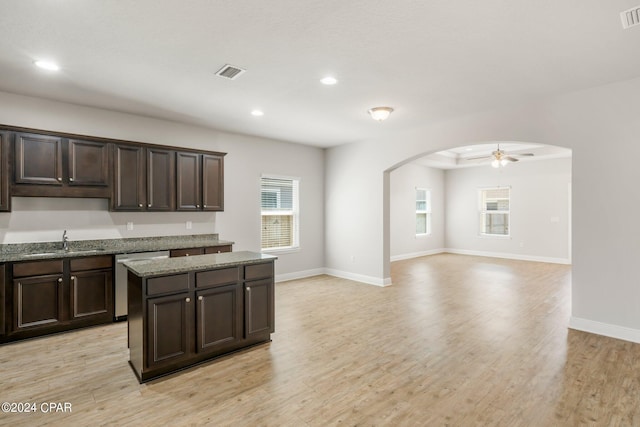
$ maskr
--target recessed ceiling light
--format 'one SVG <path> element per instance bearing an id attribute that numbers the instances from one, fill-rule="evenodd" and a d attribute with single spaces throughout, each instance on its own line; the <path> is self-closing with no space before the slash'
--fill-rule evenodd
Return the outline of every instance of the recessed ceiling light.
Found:
<path id="1" fill-rule="evenodd" d="M 256 109 L 251 112 L 251 116 L 252 115 L 256 117 L 259 117 L 264 115 L 264 112 Z"/>
<path id="2" fill-rule="evenodd" d="M 50 71 L 57 71 L 61 68 L 54 62 L 45 60 L 37 60 L 33 62 L 37 67 Z"/>
<path id="3" fill-rule="evenodd" d="M 334 85 L 337 83 L 337 79 L 333 77 L 329 76 L 328 76 L 321 79 L 320 82 L 325 85 Z"/>

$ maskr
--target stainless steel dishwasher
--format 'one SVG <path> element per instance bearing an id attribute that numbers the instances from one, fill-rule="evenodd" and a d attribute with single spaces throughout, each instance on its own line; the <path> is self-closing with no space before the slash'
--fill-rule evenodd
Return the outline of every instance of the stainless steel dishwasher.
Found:
<path id="1" fill-rule="evenodd" d="M 157 251 L 153 252 L 132 253 L 116 255 L 115 305 L 115 309 L 114 320 L 125 320 L 127 317 L 127 312 L 128 308 L 127 303 L 127 269 L 123 264 L 126 262 L 169 258 L 170 254 L 170 251 Z"/>

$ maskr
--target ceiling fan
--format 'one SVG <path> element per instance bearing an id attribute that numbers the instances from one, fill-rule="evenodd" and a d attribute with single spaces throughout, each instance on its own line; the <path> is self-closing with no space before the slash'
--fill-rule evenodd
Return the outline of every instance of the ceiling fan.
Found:
<path id="1" fill-rule="evenodd" d="M 498 143 L 496 150 L 491 153 L 491 155 L 470 158 L 466 158 L 466 160 L 473 160 L 492 159 L 491 166 L 495 168 L 504 167 L 510 162 L 515 162 L 519 161 L 518 157 L 530 157 L 535 155 L 532 153 L 526 153 L 512 154 L 508 155 L 504 150 L 501 150 Z"/>

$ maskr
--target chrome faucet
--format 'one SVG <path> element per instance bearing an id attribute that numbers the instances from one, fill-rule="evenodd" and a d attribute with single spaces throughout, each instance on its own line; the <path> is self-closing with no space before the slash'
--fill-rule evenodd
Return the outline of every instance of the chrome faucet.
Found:
<path id="1" fill-rule="evenodd" d="M 64 251 L 68 251 L 69 250 L 68 243 L 69 240 L 67 234 L 67 230 L 64 230 L 62 238 L 62 248 Z"/>

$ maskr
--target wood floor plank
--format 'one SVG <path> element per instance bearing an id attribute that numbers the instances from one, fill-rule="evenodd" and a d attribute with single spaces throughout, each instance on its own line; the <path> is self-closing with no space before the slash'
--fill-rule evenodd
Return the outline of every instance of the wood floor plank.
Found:
<path id="1" fill-rule="evenodd" d="M 22 426 L 45 425 L 104 425 L 329 426 L 333 425 L 410 426 L 640 426 L 640 345 L 568 329 L 571 271 L 570 266 L 445 254 L 394 262 L 392 267 L 393 286 L 380 288 L 326 275 L 276 284 L 276 330 L 273 341 L 151 382 L 140 386 L 128 364 L 126 324 L 120 323 L 0 346 L 0 392 L 2 402 L 71 402 L 72 413 L 0 414 L 0 425 Z"/>

